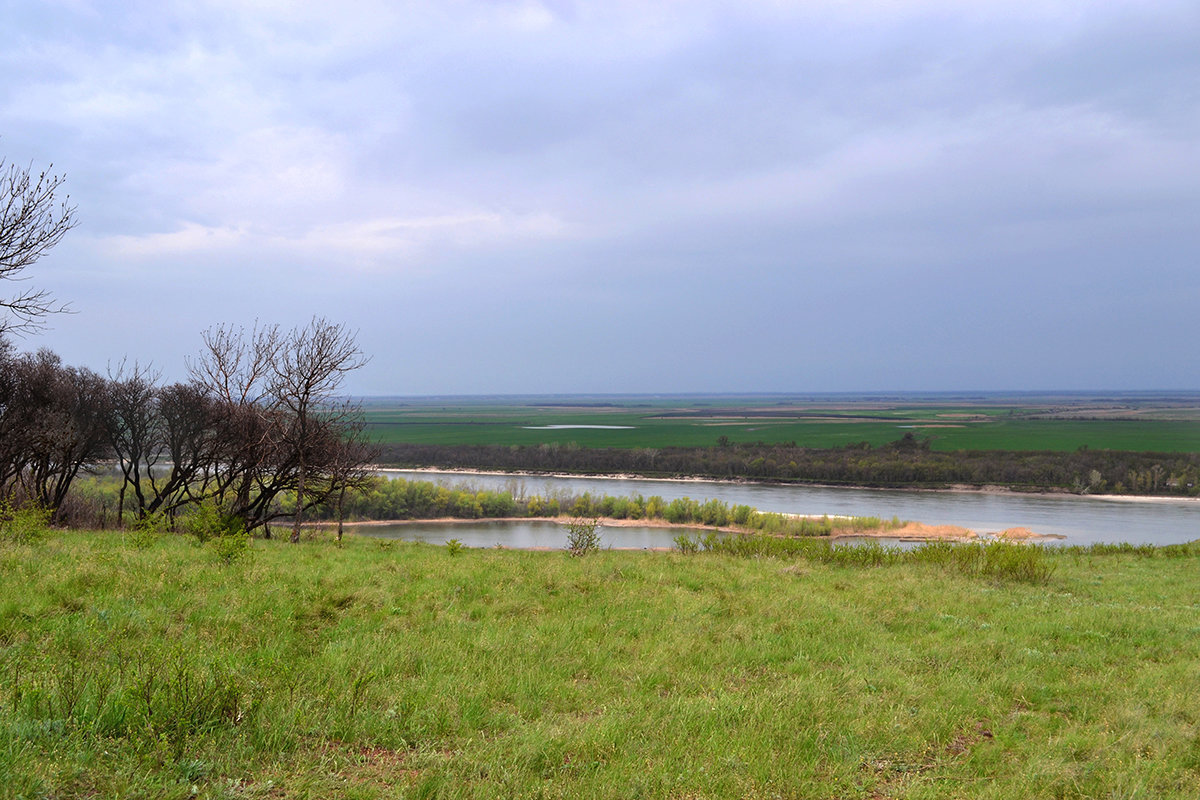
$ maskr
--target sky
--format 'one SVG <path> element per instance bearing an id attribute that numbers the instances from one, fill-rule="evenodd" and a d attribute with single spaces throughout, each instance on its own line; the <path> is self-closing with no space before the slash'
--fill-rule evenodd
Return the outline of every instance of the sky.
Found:
<path id="1" fill-rule="evenodd" d="M 124 358 L 154 365 L 168 381 L 182 379 L 206 329 L 220 324 L 302 326 L 316 315 L 347 326 L 371 360 L 344 387 L 356 394 L 602 393 L 1198 389 L 1200 373 L 1200 3 L 1049 0 L 678 1 L 378 2 L 0 0 L 0 158 L 64 174 L 79 226 L 25 274 L 74 309 L 19 347 L 51 347 L 68 363 L 104 371 Z"/>

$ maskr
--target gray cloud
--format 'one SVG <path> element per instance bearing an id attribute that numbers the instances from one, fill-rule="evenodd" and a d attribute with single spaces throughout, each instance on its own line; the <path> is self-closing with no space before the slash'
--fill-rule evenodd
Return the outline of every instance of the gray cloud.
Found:
<path id="1" fill-rule="evenodd" d="M 0 4 L 15 33 L 0 58 L 0 149 L 10 159 L 64 168 L 83 223 L 37 270 L 37 280 L 78 309 L 38 341 L 93 367 L 130 353 L 175 374 L 211 323 L 261 319 L 293 324 L 317 312 L 351 323 L 375 358 L 354 387 L 367 392 L 453 392 L 1194 387 L 1200 359 L 1194 352 L 1200 200 L 1200 12 L 1188 3 L 930 2 L 896 4 L 479 2 L 307 4 Z"/>

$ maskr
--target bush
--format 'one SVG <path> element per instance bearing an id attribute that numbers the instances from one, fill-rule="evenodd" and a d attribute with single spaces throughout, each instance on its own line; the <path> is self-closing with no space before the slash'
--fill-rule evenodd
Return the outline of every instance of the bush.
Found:
<path id="1" fill-rule="evenodd" d="M 755 509 L 748 505 L 742 504 L 738 504 L 733 507 L 732 512 L 732 520 L 736 525 L 745 526 L 749 524 L 752 517 L 755 513 Z"/>
<path id="2" fill-rule="evenodd" d="M 148 549 L 154 545 L 161 536 L 164 525 L 164 518 L 162 514 L 148 514 L 134 520 L 130 527 L 129 542 L 135 548 L 141 550 Z"/>
<path id="3" fill-rule="evenodd" d="M 574 556 L 583 556 L 600 548 L 600 537 L 598 531 L 598 519 L 594 518 L 588 519 L 576 518 L 567 524 L 568 533 L 567 537 L 568 551 Z"/>
<path id="4" fill-rule="evenodd" d="M 219 504 L 212 500 L 207 500 L 198 504 L 183 517 L 179 527 L 183 532 L 194 537 L 201 544 L 217 538 L 244 533 L 244 522 L 239 518 L 225 512 Z"/>
<path id="5" fill-rule="evenodd" d="M 677 550 L 684 554 L 692 554 L 697 553 L 700 549 L 700 541 L 691 537 L 687 534 L 681 534 L 674 537 L 673 541 Z"/>
<path id="6" fill-rule="evenodd" d="M 237 532 L 227 533 L 223 535 L 216 536 L 209 540 L 208 546 L 213 550 L 219 562 L 226 565 L 232 564 L 248 555 L 251 551 L 251 537 L 246 531 L 242 530 Z"/>
<path id="7" fill-rule="evenodd" d="M 181 521 L 180 528 L 184 533 L 194 537 L 199 545 L 209 545 L 220 563 L 229 565 L 245 557 L 250 551 L 252 537 L 245 529 L 244 520 L 227 512 L 215 501 L 207 500 L 195 506 Z"/>
<path id="8" fill-rule="evenodd" d="M 50 512 L 39 506 L 31 505 L 18 508 L 14 507 L 10 499 L 2 499 L 0 503 L 0 542 L 14 544 L 32 544 L 45 538 L 49 529 Z"/>

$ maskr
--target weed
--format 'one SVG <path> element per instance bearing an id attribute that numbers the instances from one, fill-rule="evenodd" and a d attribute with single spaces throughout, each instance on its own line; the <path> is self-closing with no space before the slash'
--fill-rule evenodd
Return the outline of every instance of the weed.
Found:
<path id="1" fill-rule="evenodd" d="M 0 550 L 5 581 L 0 581 L 0 797 L 418 796 L 501 797 L 715 797 L 968 796 L 1195 796 L 1199 703 L 1191 690 L 1200 656 L 1191 561 L 1133 551 L 1090 560 L 1011 543 L 933 544 L 911 551 L 876 546 L 846 547 L 815 537 L 751 537 L 692 531 L 695 558 L 602 550 L 583 560 L 532 552 L 479 550 L 453 560 L 438 546 L 396 543 L 386 552 L 367 538 L 349 537 L 341 550 L 255 541 L 253 580 L 236 579 L 211 565 L 211 550 L 165 535 L 151 551 L 130 551 L 117 537 L 67 531 L 45 547 Z M 1057 567 L 1051 588 L 1024 582 L 1040 565 Z"/>
<path id="2" fill-rule="evenodd" d="M 828 538 L 768 536 L 760 534 L 720 536 L 710 533 L 696 543 L 686 536 L 677 537 L 676 546 L 683 552 L 694 552 L 695 548 L 715 553 L 744 557 L 804 558 L 810 561 L 845 567 L 867 568 L 901 564 L 934 564 L 967 576 L 1030 583 L 1045 583 L 1056 569 L 1043 546 L 998 541 L 962 544 L 946 542 L 928 542 L 909 552 L 871 542 L 849 546 L 836 546 Z"/>
<path id="3" fill-rule="evenodd" d="M 446 541 L 445 546 L 447 553 L 451 556 L 455 556 L 459 554 L 464 547 L 463 543 L 455 537 Z"/>

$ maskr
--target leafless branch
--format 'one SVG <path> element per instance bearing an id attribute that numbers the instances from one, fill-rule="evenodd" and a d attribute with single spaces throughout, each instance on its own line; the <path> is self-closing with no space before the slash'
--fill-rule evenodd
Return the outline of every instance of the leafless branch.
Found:
<path id="1" fill-rule="evenodd" d="M 55 197 L 65 182 L 65 176 L 44 171 L 34 176 L 31 167 L 23 167 L 0 159 L 0 281 L 19 281 L 27 279 L 21 273 L 59 243 L 65 234 L 77 224 L 75 217 L 76 207 L 70 204 L 68 195 L 58 202 Z M 0 311 L 5 315 L 0 321 L 0 333 L 28 333 L 43 329 L 46 315 L 68 311 L 68 307 L 55 301 L 48 291 L 28 288 L 11 297 L 0 298 Z"/>

